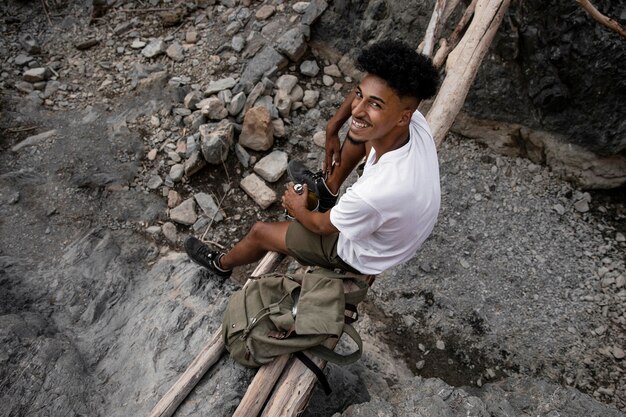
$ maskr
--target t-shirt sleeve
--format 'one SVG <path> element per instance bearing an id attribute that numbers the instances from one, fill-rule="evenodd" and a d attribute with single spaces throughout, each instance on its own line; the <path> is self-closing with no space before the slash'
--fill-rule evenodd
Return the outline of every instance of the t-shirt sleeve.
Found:
<path id="1" fill-rule="evenodd" d="M 337 205 L 331 209 L 330 218 L 331 223 L 347 238 L 353 240 L 361 239 L 370 235 L 378 229 L 382 223 L 382 218 L 379 212 L 353 192 L 348 192 L 341 197 Z"/>

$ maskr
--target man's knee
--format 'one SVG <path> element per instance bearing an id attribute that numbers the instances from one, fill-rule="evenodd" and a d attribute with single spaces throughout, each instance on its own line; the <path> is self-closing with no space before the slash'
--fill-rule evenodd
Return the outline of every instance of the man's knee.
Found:
<path id="1" fill-rule="evenodd" d="M 255 240 L 262 239 L 266 236 L 268 231 L 268 226 L 267 228 L 268 223 L 258 221 L 254 223 L 249 231 L 248 236 L 253 239 Z"/>

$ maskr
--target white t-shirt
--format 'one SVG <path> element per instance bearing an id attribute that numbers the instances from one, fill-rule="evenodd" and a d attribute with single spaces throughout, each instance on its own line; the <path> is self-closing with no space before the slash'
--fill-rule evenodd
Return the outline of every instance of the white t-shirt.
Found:
<path id="1" fill-rule="evenodd" d="M 375 163 L 376 158 L 375 149 L 371 149 L 363 174 L 341 197 L 336 206 L 331 209 L 330 218 L 331 222 L 339 231 L 337 254 L 348 264 L 364 274 L 376 274 L 410 259 L 434 229 L 440 205 L 440 191 L 439 170 L 436 147 L 429 127 L 422 114 L 417 110 L 412 116 L 410 124 L 410 139 L 404 146 L 386 153 Z"/>

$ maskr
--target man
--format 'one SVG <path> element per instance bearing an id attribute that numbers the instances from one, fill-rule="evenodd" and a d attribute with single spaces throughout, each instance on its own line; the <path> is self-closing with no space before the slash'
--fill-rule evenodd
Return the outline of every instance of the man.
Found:
<path id="1" fill-rule="evenodd" d="M 439 170 L 435 145 L 425 119 L 417 109 L 420 101 L 433 96 L 437 88 L 438 75 L 430 60 L 399 41 L 383 41 L 365 49 L 357 59 L 358 68 L 366 74 L 327 124 L 325 173 L 314 174 L 297 161 L 289 164 L 289 175 L 293 181 L 305 184 L 305 191 L 300 195 L 289 185 L 282 198 L 282 204 L 295 218 L 294 222 L 256 223 L 242 240 L 226 253 L 212 251 L 195 237 L 185 240 L 185 248 L 191 259 L 221 276 L 229 276 L 233 268 L 260 260 L 268 250 L 293 256 L 299 263 L 365 274 L 376 274 L 410 259 L 433 230 L 440 204 Z M 339 187 L 364 156 L 366 160 L 363 174 L 337 202 Z M 306 201 L 309 186 L 317 194 L 320 204 L 318 211 L 309 211 Z M 338 134 L 340 127 L 352 117 L 347 137 L 341 147 Z"/>

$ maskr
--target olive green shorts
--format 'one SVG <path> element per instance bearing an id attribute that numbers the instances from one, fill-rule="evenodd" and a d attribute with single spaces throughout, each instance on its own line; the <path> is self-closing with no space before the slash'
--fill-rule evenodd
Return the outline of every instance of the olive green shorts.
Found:
<path id="1" fill-rule="evenodd" d="M 308 230 L 297 221 L 294 220 L 289 226 L 286 235 L 286 245 L 290 255 L 300 263 L 307 266 L 318 266 L 329 269 L 340 269 L 344 271 L 360 274 L 360 272 L 351 267 L 340 258 L 337 253 L 337 244 L 339 233 L 324 236 L 316 234 Z"/>

